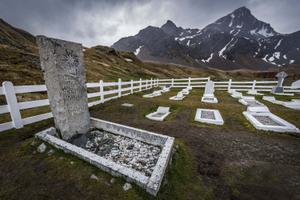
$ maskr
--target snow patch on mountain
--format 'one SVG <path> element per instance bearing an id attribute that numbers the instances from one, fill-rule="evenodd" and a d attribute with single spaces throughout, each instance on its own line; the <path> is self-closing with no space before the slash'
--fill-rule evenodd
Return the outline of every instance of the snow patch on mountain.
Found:
<path id="1" fill-rule="evenodd" d="M 256 33 L 266 37 L 274 36 L 274 33 L 270 32 L 269 31 L 265 26 L 264 24 L 263 26 L 260 30 L 259 29 Z"/>
<path id="2" fill-rule="evenodd" d="M 190 40 L 187 41 L 187 46 L 190 46 Z"/>
<path id="3" fill-rule="evenodd" d="M 233 37 L 219 52 L 219 57 L 222 57 L 226 59 L 226 56 L 223 55 L 223 53 L 227 48 L 230 43 L 235 39 Z"/>
<path id="4" fill-rule="evenodd" d="M 234 14 L 229 15 L 231 16 L 231 20 L 229 25 L 227 26 L 232 27 L 233 24 L 233 20 L 235 16 L 234 15 Z"/>
<path id="5" fill-rule="evenodd" d="M 201 61 L 205 63 L 207 62 L 211 62 L 209 61 L 213 58 L 213 54 L 215 53 L 211 53 L 209 57 L 210 58 L 205 59 L 207 60 L 203 59 Z"/>
<path id="6" fill-rule="evenodd" d="M 135 50 L 134 54 L 137 56 L 140 52 L 140 51 L 143 46 L 142 44 L 141 46 L 140 46 Z"/>
<path id="7" fill-rule="evenodd" d="M 280 45 L 282 41 L 282 39 L 280 39 L 274 48 L 274 50 L 278 48 Z"/>

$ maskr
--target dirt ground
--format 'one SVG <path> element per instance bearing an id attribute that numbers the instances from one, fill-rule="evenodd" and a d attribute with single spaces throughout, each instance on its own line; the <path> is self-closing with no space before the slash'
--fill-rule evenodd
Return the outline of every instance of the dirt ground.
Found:
<path id="1" fill-rule="evenodd" d="M 159 97 L 148 99 L 142 98 L 142 93 L 131 95 L 91 108 L 91 116 L 175 137 L 178 149 L 174 157 L 160 191 L 156 199 L 245 199 L 270 199 L 275 200 L 300 199 L 300 137 L 292 135 L 258 131 L 243 117 L 242 112 L 246 107 L 240 104 L 225 92 L 217 91 L 216 96 L 219 100 L 219 104 L 207 104 L 201 103 L 202 90 L 194 89 L 188 97 L 182 101 L 169 101 L 169 97 L 176 94 L 178 90 L 174 90 Z M 110 184 L 111 176 L 76 158 L 57 151 L 52 155 L 35 153 L 37 145 L 41 142 L 32 139 L 35 133 L 53 124 L 52 120 L 48 120 L 27 127 L 23 129 L 5 132 L 0 135 L 0 199 L 154 199 L 136 186 L 126 194 L 122 189 L 125 180 L 119 179 L 114 184 Z M 194 122 L 196 108 L 212 108 L 219 109 L 225 122 L 223 126 L 210 125 Z M 276 105 L 270 104 L 262 100 L 274 114 L 276 114 L 300 128 L 300 111 L 296 111 Z M 171 106 L 171 113 L 164 122 L 157 122 L 146 119 L 144 116 L 160 106 Z M 96 174 L 100 180 L 95 182 L 89 178 L 91 174 Z M 134 103 L 132 108 L 122 107 L 121 103 Z"/>

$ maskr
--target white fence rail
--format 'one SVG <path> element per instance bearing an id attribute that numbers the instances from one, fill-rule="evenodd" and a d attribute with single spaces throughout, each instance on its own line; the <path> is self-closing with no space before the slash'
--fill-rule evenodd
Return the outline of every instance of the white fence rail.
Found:
<path id="1" fill-rule="evenodd" d="M 215 85 L 215 89 L 220 90 L 225 90 L 234 89 L 238 91 L 247 91 L 251 89 L 263 92 L 269 92 L 277 85 L 277 81 L 259 81 L 255 80 L 251 81 L 234 81 L 231 79 L 227 80 L 229 81 L 214 81 Z M 194 78 L 172 79 L 158 79 L 158 85 L 161 86 L 167 85 L 171 86 L 175 88 L 184 88 L 188 86 L 190 86 L 194 88 L 204 88 L 207 81 L 210 80 L 210 76 L 205 78 Z M 288 93 L 291 92 L 299 93 L 300 91 L 299 89 L 294 89 L 293 90 L 291 86 L 284 86 L 284 91 Z"/>
<path id="2" fill-rule="evenodd" d="M 210 77 L 200 78 L 190 78 L 174 79 L 157 79 L 132 81 L 123 81 L 120 79 L 116 82 L 105 82 L 101 80 L 95 83 L 87 83 L 87 87 L 88 89 L 92 88 L 98 92 L 88 93 L 88 98 L 97 98 L 97 100 L 88 103 L 89 107 L 96 105 L 118 98 L 155 87 L 168 85 L 175 88 L 183 88 L 189 86 L 196 88 L 204 88 L 207 81 L 210 80 Z M 46 92 L 46 85 L 15 86 L 10 82 L 3 82 L 0 88 L 0 95 L 4 95 L 6 99 L 7 105 L 0 105 L 0 116 L 9 112 L 11 118 L 10 122 L 0 124 L 0 132 L 3 131 L 14 128 L 21 128 L 26 125 L 53 117 L 51 112 L 25 118 L 22 118 L 21 111 L 25 109 L 35 108 L 49 105 L 49 100 L 45 99 L 23 102 L 17 102 L 17 94 L 31 93 L 36 92 Z M 232 81 L 231 79 L 227 81 L 214 81 L 216 90 L 225 90 L 234 89 L 240 91 L 246 91 L 252 89 L 264 92 L 269 92 L 277 83 L 277 81 Z M 300 89 L 292 89 L 289 85 L 284 87 L 285 92 L 291 92 L 300 93 Z"/>
<path id="3" fill-rule="evenodd" d="M 21 113 L 22 110 L 33 108 L 36 108 L 49 105 L 49 100 L 45 99 L 22 102 L 18 102 L 17 98 L 17 94 L 31 93 L 36 92 L 46 92 L 46 86 L 44 85 L 15 86 L 10 82 L 7 81 L 2 83 L 2 87 L 0 87 L 0 95 L 4 95 L 7 103 L 7 105 L 0 105 L 0 117 L 4 114 L 9 113 L 11 120 L 10 122 L 0 123 L 0 132 L 14 128 L 20 129 L 25 125 L 48 119 L 53 117 L 51 112 L 24 118 L 22 118 Z M 87 95 L 89 99 L 94 98 L 98 98 L 98 99 L 88 103 L 89 107 L 103 103 L 120 97 L 150 89 L 158 86 L 158 81 L 157 79 L 132 81 L 134 80 L 123 82 L 120 78 L 117 82 L 105 82 L 101 80 L 95 83 L 87 83 L 87 88 L 90 89 L 98 90 L 97 92 L 89 93 Z"/>

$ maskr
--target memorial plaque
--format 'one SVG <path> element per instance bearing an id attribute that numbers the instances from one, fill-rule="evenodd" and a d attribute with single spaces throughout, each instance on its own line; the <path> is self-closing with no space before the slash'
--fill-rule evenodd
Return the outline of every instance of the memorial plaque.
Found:
<path id="1" fill-rule="evenodd" d="M 83 63 L 83 53 L 81 44 L 55 39 L 44 37 L 46 36 L 37 36 L 37 42 L 39 49 L 40 59 L 46 85 L 51 108 L 54 118 L 56 128 L 60 131 L 63 139 L 67 140 L 78 134 L 85 134 L 90 129 L 90 117 L 88 105 L 85 70 Z"/>

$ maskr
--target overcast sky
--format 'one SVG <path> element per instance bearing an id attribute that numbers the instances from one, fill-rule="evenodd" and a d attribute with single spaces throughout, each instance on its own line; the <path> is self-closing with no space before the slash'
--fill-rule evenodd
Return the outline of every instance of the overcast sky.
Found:
<path id="1" fill-rule="evenodd" d="M 186 28 L 201 28 L 223 16 L 242 6 L 248 7 L 257 18 L 271 24 L 275 30 L 281 33 L 289 33 L 300 30 L 300 0 L 0 0 L 0 17 L 15 26 L 26 30 L 35 35 L 41 34 L 49 36 L 82 43 L 86 46 L 103 45 L 111 45 L 122 37 L 134 35 L 141 29 L 149 25 L 160 26 L 170 19 L 177 25 Z"/>

